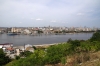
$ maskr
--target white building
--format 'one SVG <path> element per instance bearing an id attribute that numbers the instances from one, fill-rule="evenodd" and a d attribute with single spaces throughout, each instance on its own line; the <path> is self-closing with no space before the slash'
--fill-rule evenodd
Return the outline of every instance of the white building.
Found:
<path id="1" fill-rule="evenodd" d="M 0 48 L 4 48 L 11 47 L 14 45 L 11 43 L 6 43 L 4 44 L 0 44 Z"/>
<path id="2" fill-rule="evenodd" d="M 23 31 L 27 34 L 28 34 L 32 33 L 27 29 L 26 29 Z"/>
<path id="3" fill-rule="evenodd" d="M 32 47 L 32 45 L 28 44 L 26 46 L 25 44 L 25 49 L 28 47 Z"/>

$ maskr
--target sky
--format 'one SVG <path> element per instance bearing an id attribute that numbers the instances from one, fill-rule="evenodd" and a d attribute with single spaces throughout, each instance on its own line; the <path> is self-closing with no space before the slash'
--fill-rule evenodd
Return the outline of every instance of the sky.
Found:
<path id="1" fill-rule="evenodd" d="M 52 26 L 63 27 L 61 26 L 72 27 L 85 27 L 83 26 L 92 27 L 100 27 L 100 0 L 0 0 L 0 27 L 37 27 L 50 26 L 48 25 Z"/>

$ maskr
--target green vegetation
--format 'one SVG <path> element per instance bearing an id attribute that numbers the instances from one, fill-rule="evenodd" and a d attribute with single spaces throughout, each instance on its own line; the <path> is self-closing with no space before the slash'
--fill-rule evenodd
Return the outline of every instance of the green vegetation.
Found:
<path id="1" fill-rule="evenodd" d="M 40 33 L 44 33 L 43 32 L 42 30 L 38 30 L 39 35 Z"/>
<path id="2" fill-rule="evenodd" d="M 60 63 L 64 65 L 67 63 L 68 63 L 68 61 L 67 57 L 73 56 L 74 60 L 71 60 L 74 62 L 71 62 L 75 64 L 73 65 L 84 62 L 91 60 L 90 54 L 94 52 L 96 52 L 100 50 L 100 32 L 97 32 L 93 34 L 93 35 L 90 39 L 85 41 L 86 40 L 73 40 L 69 39 L 67 43 L 63 43 L 56 45 L 51 46 L 47 48 L 44 50 L 42 50 L 36 49 L 34 53 L 27 55 L 26 58 L 21 58 L 17 60 L 13 61 L 6 65 L 7 66 L 37 66 L 50 65 L 48 64 L 54 65 Z"/>
<path id="3" fill-rule="evenodd" d="M 31 55 L 33 53 L 29 51 L 23 51 L 25 52 L 21 52 L 20 55 L 22 57 L 27 57 Z"/>
<path id="4" fill-rule="evenodd" d="M 12 60 L 7 56 L 6 55 L 3 51 L 4 50 L 0 49 L 0 66 L 2 66 L 6 64 Z"/>
<path id="5" fill-rule="evenodd" d="M 36 50 L 34 53 L 27 57 L 26 58 L 22 58 L 13 62 L 13 61 L 10 63 L 5 66 L 43 66 L 44 64 L 44 59 L 43 59 L 45 56 L 45 52 L 42 50 Z"/>
<path id="6" fill-rule="evenodd" d="M 34 45 L 33 47 L 35 51 L 37 49 Z"/>
<path id="7" fill-rule="evenodd" d="M 95 33 L 94 33 L 92 37 L 91 36 L 90 41 L 100 41 L 100 32 L 99 31 Z"/>

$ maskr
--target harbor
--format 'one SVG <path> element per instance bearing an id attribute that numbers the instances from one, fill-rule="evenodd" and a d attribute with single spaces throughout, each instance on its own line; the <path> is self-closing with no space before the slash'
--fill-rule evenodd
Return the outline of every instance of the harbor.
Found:
<path id="1" fill-rule="evenodd" d="M 81 40 L 86 40 L 90 38 L 93 34 L 94 33 L 77 33 L 71 34 L 67 33 L 66 35 L 42 35 L 38 36 L 24 35 L 20 35 L 10 36 L 6 34 L 0 34 L 0 43 L 13 43 L 14 46 L 23 46 L 25 44 L 37 45 L 48 44 L 59 43 L 64 42 L 68 42 L 66 41 L 70 38 L 74 40 L 76 39 Z"/>

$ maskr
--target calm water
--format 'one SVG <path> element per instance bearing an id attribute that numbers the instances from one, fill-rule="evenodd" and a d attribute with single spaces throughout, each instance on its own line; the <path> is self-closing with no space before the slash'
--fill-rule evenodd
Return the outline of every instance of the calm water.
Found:
<path id="1" fill-rule="evenodd" d="M 66 42 L 69 38 L 74 39 L 83 40 L 81 39 L 85 40 L 89 39 L 93 34 L 94 33 L 76 33 L 74 34 L 59 35 L 50 35 L 36 36 L 23 35 L 9 36 L 5 34 L 0 34 L 0 44 L 3 43 L 12 43 L 15 45 L 13 46 L 17 46 L 20 45 L 18 46 L 23 45 L 25 44 L 23 43 L 28 44 L 36 45 L 39 44 L 48 44 L 53 43 Z"/>

